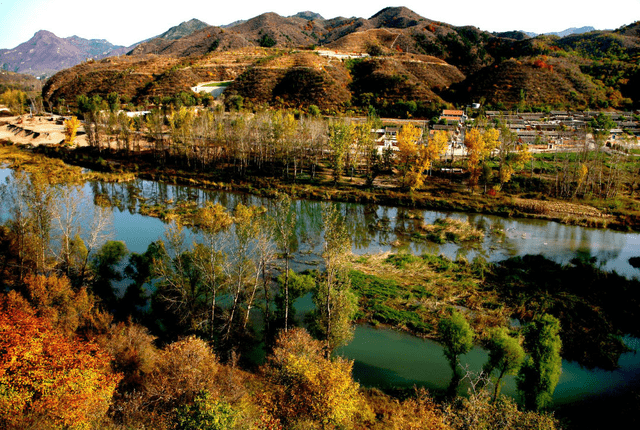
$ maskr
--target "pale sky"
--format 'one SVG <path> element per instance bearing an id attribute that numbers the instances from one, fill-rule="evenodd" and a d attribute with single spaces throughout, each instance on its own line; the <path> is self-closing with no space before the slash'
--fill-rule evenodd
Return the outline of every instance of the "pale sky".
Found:
<path id="1" fill-rule="evenodd" d="M 77 36 L 88 39 L 105 39 L 114 44 L 128 46 L 159 34 L 184 21 L 196 18 L 211 25 L 223 25 L 242 19 L 249 19 L 265 12 L 274 12 L 286 17 L 305 10 L 316 12 L 328 19 L 339 16 L 368 18 L 387 6 L 405 6 L 424 17 L 458 26 L 473 25 L 488 32 L 515 30 L 530 31 L 540 33 L 564 30 L 571 27 L 593 26 L 597 29 L 614 29 L 640 19 L 640 0 L 536 0 L 527 2 L 508 0 L 404 0 L 402 4 L 394 4 L 386 0 L 369 0 L 365 2 L 329 0 L 313 1 L 276 0 L 220 1 L 172 0 L 111 0 L 96 2 L 89 0 L 0 0 L 0 48 L 13 48 L 31 38 L 35 32 L 42 29 L 50 31 L 60 37 Z"/>

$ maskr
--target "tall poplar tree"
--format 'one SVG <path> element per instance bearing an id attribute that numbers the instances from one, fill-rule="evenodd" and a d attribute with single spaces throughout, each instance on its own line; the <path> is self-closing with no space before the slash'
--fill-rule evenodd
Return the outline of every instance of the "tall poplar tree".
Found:
<path id="1" fill-rule="evenodd" d="M 561 373 L 561 359 L 560 352 L 562 344 L 559 334 L 560 326 L 559 320 L 550 315 L 545 314 L 532 322 L 525 327 L 525 345 L 529 353 L 517 377 L 517 387 L 524 399 L 525 407 L 532 410 L 539 410 L 546 407 L 551 403 L 553 394 Z"/>

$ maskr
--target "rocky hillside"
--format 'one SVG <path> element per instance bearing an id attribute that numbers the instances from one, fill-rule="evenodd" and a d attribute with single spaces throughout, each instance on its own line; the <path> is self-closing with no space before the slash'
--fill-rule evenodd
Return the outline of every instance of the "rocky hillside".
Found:
<path id="1" fill-rule="evenodd" d="M 40 30 L 31 39 L 12 49 L 0 49 L 0 64 L 4 70 L 28 74 L 34 76 L 48 76 L 60 70 L 71 67 L 89 59 L 100 59 L 110 56 L 125 54 L 128 48 L 111 44 L 105 40 L 93 39 L 89 40 L 74 36 L 66 38 L 60 38 L 48 31 Z"/>
<path id="2" fill-rule="evenodd" d="M 7 90 L 20 90 L 29 94 L 33 93 L 34 95 L 41 92 L 42 85 L 40 80 L 30 75 L 22 74 L 6 71 L 0 71 L 0 94 L 4 93 Z"/>
<path id="3" fill-rule="evenodd" d="M 599 31 L 565 36 L 539 36 L 532 38 L 518 31 L 493 34 L 471 27 L 457 27 L 425 18 L 404 7 L 386 8 L 369 18 L 324 18 L 310 11 L 287 17 L 267 13 L 225 28 L 210 26 L 198 21 L 187 31 L 171 37 L 161 36 L 140 44 L 124 59 L 110 59 L 82 65 L 60 73 L 50 80 L 44 91 L 45 100 L 53 104 L 58 96 L 73 101 L 78 94 L 105 95 L 116 90 L 138 104 L 157 97 L 172 96 L 199 83 L 219 79 L 236 79 L 224 94 L 239 95 L 254 104 L 274 104 L 297 107 L 315 104 L 329 111 L 368 110 L 371 105 L 382 114 L 428 116 L 446 104 L 465 105 L 476 101 L 492 107 L 528 109 L 553 108 L 606 108 L 627 109 L 640 106 L 639 23 L 613 31 Z"/>
<path id="4" fill-rule="evenodd" d="M 184 42 L 191 45 L 193 44 L 189 38 L 192 34 L 210 27 L 207 23 L 196 19 L 192 19 L 171 28 L 162 34 L 153 38 L 149 39 L 138 44 L 127 54 L 130 55 L 141 55 L 150 53 L 170 55 L 174 52 L 166 49 L 176 41 L 184 39 Z"/>

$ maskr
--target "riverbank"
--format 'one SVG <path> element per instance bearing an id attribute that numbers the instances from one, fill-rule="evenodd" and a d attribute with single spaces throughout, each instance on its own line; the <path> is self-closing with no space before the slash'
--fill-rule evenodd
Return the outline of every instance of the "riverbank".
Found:
<path id="1" fill-rule="evenodd" d="M 389 266 L 403 266 L 408 269 L 404 279 L 411 288 L 413 296 L 407 296 L 405 303 L 407 307 L 406 311 L 411 312 L 417 309 L 410 306 L 421 305 L 420 301 L 429 299 L 440 295 L 438 288 L 441 288 L 443 292 L 447 291 L 447 282 L 453 283 L 453 287 L 459 284 L 462 288 L 460 292 L 453 291 L 450 295 L 451 301 L 442 303 L 443 308 L 449 306 L 471 308 L 468 302 L 469 297 L 478 296 L 478 292 L 481 288 L 481 284 L 469 285 L 466 281 L 465 275 L 474 276 L 461 268 L 466 267 L 482 267 L 481 262 L 474 263 L 470 257 L 471 263 L 465 262 L 456 256 L 449 262 L 439 258 L 434 260 L 437 264 L 433 265 L 432 271 L 426 272 L 421 268 L 411 269 L 411 262 L 405 261 L 405 257 L 395 255 L 387 264 L 379 266 L 380 274 L 393 274 L 395 278 L 399 278 L 395 274 L 401 271 L 398 267 L 394 269 Z M 411 222 L 419 223 L 424 222 L 428 224 L 435 222 L 430 218 L 417 211 L 400 208 L 384 208 L 373 205 L 339 205 L 345 209 L 349 215 L 349 221 L 356 218 L 360 221 L 365 221 L 362 228 L 369 231 L 371 223 L 366 221 L 380 221 L 380 225 L 386 225 L 389 232 L 395 233 Z M 136 212 L 136 204 L 131 205 L 129 210 L 125 210 L 126 203 L 122 203 L 120 211 L 113 209 L 117 216 L 126 216 L 130 225 L 129 232 L 116 237 L 126 242 L 134 238 L 139 242 L 142 234 L 144 236 L 144 245 L 160 238 L 165 226 L 156 219 L 148 219 L 143 221 Z M 534 278 L 531 273 L 523 273 L 520 278 L 526 280 L 531 279 L 530 288 L 536 287 L 542 292 L 535 301 L 543 305 L 561 305 L 565 302 L 583 304 L 573 296 L 562 290 L 557 292 L 550 288 L 543 282 L 545 278 L 556 279 L 555 272 L 542 272 L 540 263 L 534 261 L 530 265 L 534 275 L 537 271 L 541 272 L 540 279 Z M 144 198 L 135 201 L 146 201 L 145 195 L 141 194 L 140 190 L 154 187 L 144 181 L 135 181 L 135 182 L 116 185 L 110 185 L 101 189 L 99 184 L 90 184 L 96 186 L 94 195 L 88 192 L 87 196 L 103 196 L 107 189 L 113 189 L 114 200 L 119 199 L 123 202 L 128 202 L 127 197 L 140 195 Z M 201 190 L 167 186 L 163 184 L 157 184 L 159 198 L 149 198 L 150 203 L 171 200 L 175 203 L 184 201 L 191 202 L 199 195 L 210 197 L 212 193 L 208 193 Z M 226 201 L 226 207 L 231 209 L 240 201 L 246 204 L 270 206 L 268 199 L 261 199 L 243 194 L 233 193 L 222 193 L 231 197 L 207 201 Z M 599 291 L 598 296 L 605 292 L 612 292 L 608 296 L 638 309 L 628 297 L 617 290 L 613 291 L 610 286 L 619 284 L 615 279 L 609 279 L 604 287 L 593 289 Z M 576 276 L 565 276 L 559 286 L 575 284 L 582 289 L 586 283 Z M 389 242 L 397 238 L 392 236 L 387 240 L 382 233 L 375 238 L 376 243 Z M 514 230 L 507 228 L 509 224 L 519 222 L 515 221 L 498 220 L 495 224 L 505 224 L 504 230 Z M 568 234 L 572 238 L 585 233 L 578 233 L 576 228 L 561 226 L 562 229 L 570 229 L 575 234 Z M 386 260 L 388 256 L 384 257 L 373 254 L 374 268 L 379 260 Z M 619 233 L 608 231 L 597 231 L 596 234 L 604 234 L 625 236 Z M 505 292 L 518 288 L 521 284 L 515 283 L 508 287 L 504 287 Z M 519 228 L 515 228 L 518 237 L 530 236 Z M 554 227 L 541 222 L 545 231 L 554 231 Z M 372 210 L 381 212 L 375 216 L 368 218 L 364 214 L 371 214 Z M 318 211 L 322 205 L 316 202 L 311 202 L 309 206 L 314 206 Z M 590 272 L 585 272 L 585 278 L 599 278 Z M 445 234 L 445 238 L 456 239 L 460 235 Z M 426 373 L 430 371 L 428 364 L 423 364 L 422 368 Z M 428 251 L 416 252 L 416 262 L 422 264 L 417 256 Z M 484 225 L 489 226 L 492 231 L 494 223 L 483 221 Z M 387 343 L 386 348 L 397 352 L 396 346 L 391 347 Z M 495 275 L 497 280 L 506 279 L 506 276 Z M 436 285 L 430 285 L 426 282 L 433 278 Z M 354 241 L 358 240 L 358 235 L 350 234 Z M 611 240 L 599 240 L 599 243 L 611 243 Z M 424 280 L 417 278 L 421 273 L 425 273 Z M 481 216 L 470 215 L 469 218 L 485 218 Z M 564 236 L 559 231 L 555 230 L 556 236 Z M 450 279 L 446 279 L 446 273 L 452 273 Z M 618 302 L 615 310 L 619 313 L 620 305 Z M 359 211 L 352 210 L 353 206 L 359 206 Z M 149 228 L 149 223 L 156 225 L 153 229 Z M 518 269 L 512 273 L 519 274 Z M 295 203 L 301 205 L 302 200 Z M 321 233 L 317 233 L 317 237 L 321 237 Z M 488 238 L 492 233 L 486 233 Z M 59 163 L 64 168 L 65 164 Z M 476 226 L 480 223 L 473 222 Z M 144 248 L 137 251 L 143 252 Z M 401 287 L 398 292 L 403 292 Z M 596 303 L 595 308 L 600 307 Z M 75 172 L 80 169 L 74 168 Z M 178 197 L 181 193 L 182 199 Z M 379 371 L 378 375 L 383 376 Z M 30 167 L 35 168 L 35 164 Z M 376 234 L 380 230 L 375 230 Z M 539 245 L 536 249 L 541 249 Z M 459 264 L 459 268 L 454 266 Z M 386 304 L 390 308 L 394 307 Z M 117 173 L 113 176 L 118 177 Z M 411 231 L 407 229 L 402 231 Z"/>
<path id="2" fill-rule="evenodd" d="M 568 265 L 561 265 L 541 256 L 517 257 L 495 263 L 488 263 L 480 258 L 471 262 L 463 258 L 454 261 L 446 257 L 427 254 L 420 256 L 404 253 L 384 253 L 353 257 L 350 275 L 353 290 L 360 297 L 358 322 L 391 327 L 421 337 L 438 339 L 437 324 L 451 307 L 463 312 L 473 328 L 480 343 L 487 339 L 490 328 L 504 327 L 510 330 L 543 314 L 551 314 L 560 320 L 563 346 L 563 357 L 588 368 L 616 369 L 621 354 L 629 351 L 623 340 L 625 334 L 640 338 L 640 333 L 635 324 L 640 303 L 640 281 L 627 279 L 615 273 L 604 271 L 588 261 L 576 261 Z"/>
<path id="3" fill-rule="evenodd" d="M 50 146 L 29 150 L 54 158 L 59 158 L 70 164 L 109 173 L 111 177 L 135 175 L 140 178 L 178 185 L 185 185 L 214 190 L 237 191 L 271 198 L 284 192 L 294 198 L 398 206 L 420 209 L 469 212 L 511 217 L 540 219 L 559 222 L 563 224 L 597 228 L 606 228 L 624 231 L 640 231 L 640 217 L 622 212 L 614 214 L 606 210 L 604 201 L 599 207 L 580 202 L 569 202 L 550 198 L 538 193 L 523 193 L 519 194 L 470 192 L 462 178 L 452 178 L 448 176 L 430 176 L 419 191 L 403 191 L 398 189 L 394 176 L 389 174 L 377 176 L 373 187 L 366 187 L 362 178 L 344 176 L 336 183 L 332 178 L 329 170 L 320 170 L 315 177 L 301 176 L 294 182 L 283 180 L 279 178 L 249 174 L 243 177 L 236 176 L 231 169 L 222 169 L 199 171 L 182 166 L 165 164 L 158 168 L 159 161 L 147 154 L 119 154 L 103 151 L 99 153 L 87 148 L 70 149 Z"/>
<path id="4" fill-rule="evenodd" d="M 129 130 L 129 135 L 114 135 L 112 130 L 99 150 L 87 146 L 86 134 L 80 129 L 74 147 L 62 147 L 60 143 L 64 137 L 63 117 L 35 117 L 26 116 L 4 119 L 0 124 L 0 140 L 63 160 L 68 163 L 101 172 L 135 174 L 139 178 L 219 190 L 232 190 L 270 197 L 278 193 L 285 193 L 297 198 L 378 204 L 436 210 L 459 211 L 550 220 L 572 225 L 623 230 L 640 230 L 640 215 L 636 210 L 637 205 L 633 197 L 634 181 L 623 186 L 630 187 L 631 197 L 627 198 L 622 187 L 616 198 L 611 201 L 576 199 L 577 191 L 570 200 L 551 199 L 552 190 L 558 191 L 558 171 L 562 177 L 562 187 L 574 183 L 561 159 L 543 157 L 529 168 L 515 172 L 508 183 L 495 186 L 498 167 L 493 159 L 488 161 L 487 184 L 473 191 L 469 189 L 464 160 L 459 155 L 448 161 L 440 160 L 418 189 L 410 191 L 401 186 L 404 181 L 395 169 L 401 167 L 391 159 L 365 162 L 358 151 L 343 156 L 354 160 L 344 160 L 343 174 L 336 179 L 330 148 L 325 145 L 315 149 L 303 148 L 285 147 L 235 148 L 231 136 L 211 141 L 193 153 L 168 131 L 158 132 Z M 620 169 L 626 177 L 636 173 L 632 165 Z M 234 123 L 221 122 L 230 134 L 234 129 Z M 266 156 L 259 151 L 278 152 Z"/>

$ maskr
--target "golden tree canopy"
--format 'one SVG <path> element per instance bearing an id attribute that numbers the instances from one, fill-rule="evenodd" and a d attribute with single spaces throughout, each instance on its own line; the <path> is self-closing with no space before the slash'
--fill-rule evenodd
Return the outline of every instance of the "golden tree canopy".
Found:
<path id="1" fill-rule="evenodd" d="M 30 428 L 36 425 L 41 428 L 72 428 L 77 429 L 90 428 L 92 424 L 99 421 L 106 413 L 120 376 L 111 372 L 110 357 L 96 344 L 67 337 L 53 329 L 49 321 L 38 316 L 13 294 L 0 298 L 0 396 L 0 427 Z"/>

